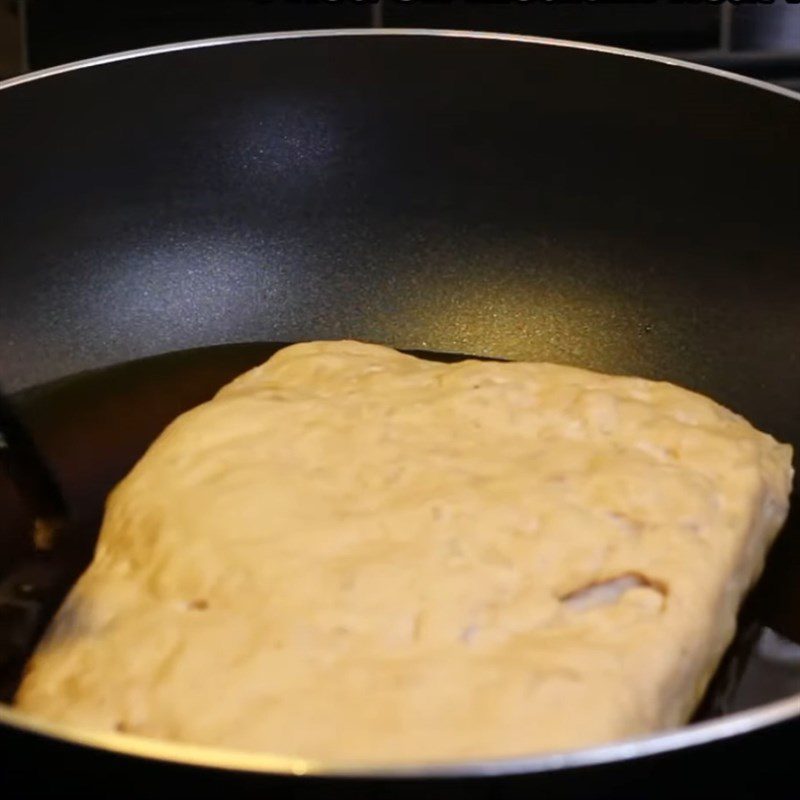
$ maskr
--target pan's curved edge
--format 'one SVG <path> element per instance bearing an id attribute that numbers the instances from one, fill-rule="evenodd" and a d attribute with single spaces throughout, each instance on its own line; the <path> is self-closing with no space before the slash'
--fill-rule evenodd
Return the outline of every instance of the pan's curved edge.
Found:
<path id="1" fill-rule="evenodd" d="M 368 778 L 469 777 L 535 773 L 584 767 L 662 754 L 750 733 L 800 716 L 800 694 L 759 707 L 662 733 L 574 751 L 508 759 L 416 765 L 393 765 L 314 762 L 277 754 L 251 753 L 153 740 L 129 735 L 78 729 L 38 719 L 0 703 L 0 723 L 20 731 L 121 754 L 183 764 L 261 773 Z M 707 74 L 734 81 L 800 101 L 800 93 L 745 76 L 679 59 L 589 43 L 522 35 L 450 30 L 409 29 L 339 29 L 248 34 L 167 44 L 101 56 L 28 73 L 0 82 L 1 91 L 45 78 L 83 69 L 141 57 L 224 45 L 264 41 L 349 36 L 410 36 L 493 40 L 542 45 L 592 51 L 647 61 Z"/>
<path id="2" fill-rule="evenodd" d="M 453 778 L 531 774 L 587 767 L 658 755 L 725 740 L 800 716 L 800 694 L 754 709 L 656 734 L 578 750 L 502 759 L 442 762 L 423 764 L 382 764 L 343 762 L 318 762 L 276 753 L 257 753 L 163 741 L 125 734 L 75 728 L 41 719 L 0 704 L 0 723 L 21 731 L 67 742 L 75 745 L 101 749 L 119 754 L 181 764 L 238 771 L 286 775 L 367 779 L 374 778 Z"/>
<path id="3" fill-rule="evenodd" d="M 800 93 L 768 82 L 720 69 L 676 58 L 616 47 L 577 41 L 517 34 L 462 30 L 409 28 L 343 28 L 257 33 L 184 41 L 119 52 L 68 63 L 23 74 L 0 82 L 0 91 L 41 79 L 73 71 L 131 59 L 180 51 L 235 44 L 263 41 L 334 37 L 398 36 L 479 39 L 543 45 L 596 52 L 643 60 L 691 70 L 738 82 L 795 100 L 800 100 Z"/>

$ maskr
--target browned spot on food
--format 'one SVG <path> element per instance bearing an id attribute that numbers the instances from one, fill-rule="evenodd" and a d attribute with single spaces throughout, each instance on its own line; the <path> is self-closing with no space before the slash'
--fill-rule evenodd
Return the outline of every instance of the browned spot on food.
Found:
<path id="1" fill-rule="evenodd" d="M 204 610 L 208 609 L 209 605 L 207 600 L 202 598 L 192 600 L 188 604 L 188 608 L 191 610 Z"/>

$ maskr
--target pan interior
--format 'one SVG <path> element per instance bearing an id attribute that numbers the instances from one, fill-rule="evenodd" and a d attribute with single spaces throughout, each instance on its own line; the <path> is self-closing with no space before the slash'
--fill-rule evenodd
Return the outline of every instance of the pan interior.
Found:
<path id="1" fill-rule="evenodd" d="M 709 395 L 784 441 L 800 444 L 800 285 L 796 270 L 800 241 L 800 103 L 790 97 L 655 58 L 541 41 L 405 31 L 403 35 L 313 35 L 170 49 L 8 86 L 0 90 L 0 221 L 0 299 L 0 360 L 3 376 L 53 465 L 75 512 L 75 531 L 49 559 L 30 553 L 25 516 L 0 473 L 0 644 L 5 698 L 11 696 L 27 651 L 91 552 L 104 496 L 168 420 L 274 350 L 270 343 L 209 347 L 216 343 L 355 338 L 411 348 L 555 362 L 670 381 Z M 706 719 L 792 694 L 798 689 L 795 641 L 800 641 L 800 546 L 796 511 L 775 547 L 757 590 L 743 611 L 739 634 L 698 715 Z"/>

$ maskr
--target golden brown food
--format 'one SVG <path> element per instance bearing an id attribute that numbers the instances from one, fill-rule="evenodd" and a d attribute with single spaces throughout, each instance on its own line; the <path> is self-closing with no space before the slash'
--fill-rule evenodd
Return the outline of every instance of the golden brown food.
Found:
<path id="1" fill-rule="evenodd" d="M 16 700 L 22 709 L 66 723 L 188 742 L 281 753 L 319 760 L 397 762 L 507 756 L 588 745 L 677 725 L 689 717 L 734 630 L 737 607 L 762 568 L 764 553 L 785 518 L 792 475 L 790 450 L 711 400 L 671 385 L 547 364 L 463 362 L 446 366 L 357 342 L 315 342 L 288 347 L 171 424 L 110 498 L 95 560 L 73 590 L 40 646 Z"/>

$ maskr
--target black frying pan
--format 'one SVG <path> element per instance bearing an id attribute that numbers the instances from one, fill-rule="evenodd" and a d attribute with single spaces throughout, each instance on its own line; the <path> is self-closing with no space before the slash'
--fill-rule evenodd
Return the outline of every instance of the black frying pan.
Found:
<path id="1" fill-rule="evenodd" d="M 0 690 L 10 693 L 29 640 L 90 554 L 104 495 L 167 420 L 270 352 L 276 342 L 349 336 L 404 348 L 551 361 L 669 380 L 711 395 L 783 440 L 800 444 L 800 156 L 800 97 L 743 79 L 622 51 L 495 35 L 363 31 L 254 37 L 169 47 L 49 71 L 0 84 L 0 372 L 64 489 L 77 523 L 48 559 L 33 555 L 26 534 L 30 516 L 0 473 L 0 649 L 5 659 Z M 693 726 L 666 735 L 595 750 L 506 763 L 458 765 L 400 776 L 291 777 L 283 763 L 146 744 L 111 751 L 107 742 L 49 730 L 0 708 L 0 782 L 22 780 L 27 788 L 104 785 L 128 791 L 177 788 L 197 793 L 399 795 L 610 797 L 726 791 L 738 797 L 791 778 L 800 723 L 800 705 L 788 664 L 761 663 L 753 643 L 768 629 L 800 641 L 800 546 L 790 523 L 742 620 L 740 635 Z M 188 348 L 182 353 L 88 373 L 103 367 Z M 10 605 L 28 615 L 30 628 L 22 631 Z"/>

